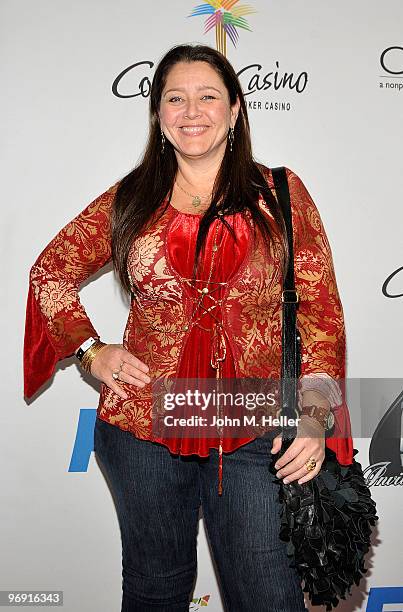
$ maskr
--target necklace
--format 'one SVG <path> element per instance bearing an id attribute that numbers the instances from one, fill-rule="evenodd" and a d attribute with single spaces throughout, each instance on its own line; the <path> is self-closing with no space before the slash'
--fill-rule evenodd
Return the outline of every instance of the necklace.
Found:
<path id="1" fill-rule="evenodd" d="M 192 194 L 187 191 L 179 184 L 177 180 L 176 179 L 176 183 L 181 190 L 187 195 L 191 197 L 192 197 L 192 204 L 194 207 L 198 207 L 201 203 L 203 199 L 205 199 L 209 198 L 212 194 L 212 192 L 204 196 L 196 195 Z"/>

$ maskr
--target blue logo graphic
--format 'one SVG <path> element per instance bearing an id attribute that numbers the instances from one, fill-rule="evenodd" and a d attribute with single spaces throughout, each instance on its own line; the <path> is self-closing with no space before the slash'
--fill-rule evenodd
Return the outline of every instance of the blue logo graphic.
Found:
<path id="1" fill-rule="evenodd" d="M 71 472 L 87 472 L 90 456 L 94 449 L 94 429 L 97 413 L 97 409 L 81 409 L 80 411 L 75 441 L 68 471 Z"/>
<path id="2" fill-rule="evenodd" d="M 388 605 L 387 612 L 403 612 L 403 587 L 371 587 L 369 593 L 366 612 L 384 612 L 383 604 L 402 604 L 393 609 Z"/>

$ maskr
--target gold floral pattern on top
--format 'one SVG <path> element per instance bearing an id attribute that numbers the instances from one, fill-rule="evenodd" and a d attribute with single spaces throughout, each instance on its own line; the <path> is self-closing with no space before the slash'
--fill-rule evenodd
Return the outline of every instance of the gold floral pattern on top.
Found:
<path id="1" fill-rule="evenodd" d="M 34 282 L 35 290 L 35 296 L 39 301 L 42 312 L 49 318 L 53 318 L 56 314 L 63 310 L 71 310 L 75 305 L 76 296 L 74 289 L 72 289 L 71 284 L 63 280 L 61 281 L 49 281 L 45 286 L 41 286 L 37 283 Z"/>
<path id="2" fill-rule="evenodd" d="M 46 322 L 49 339 L 59 359 L 72 354 L 84 339 L 97 334 L 79 299 L 78 292 L 80 284 L 109 261 L 111 256 L 110 233 L 110 214 L 117 185 L 116 183 L 60 231 L 38 258 L 30 272 L 30 279 L 40 313 Z M 175 377 L 186 335 L 184 328 L 187 318 L 189 299 L 179 278 L 170 268 L 167 260 L 165 238 L 170 221 L 177 212 L 169 206 L 161 216 L 134 240 L 128 259 L 128 273 L 139 288 L 139 294 L 133 294 L 128 319 L 123 335 L 123 346 L 147 364 L 152 381 L 162 380 L 166 386 Z M 294 236 L 295 280 L 300 299 L 297 316 L 302 342 L 302 375 L 323 371 L 335 379 L 345 376 L 345 335 L 343 311 L 336 283 L 331 250 L 318 210 L 300 178 L 286 167 L 289 183 Z M 279 378 L 281 370 L 282 281 L 280 240 L 274 231 L 274 240 L 267 255 L 259 232 L 254 247 L 250 249 L 239 275 L 229 281 L 222 305 L 224 331 L 231 345 L 237 377 Z M 129 397 L 124 401 L 102 383 L 98 409 L 99 417 L 143 439 L 152 439 L 152 384 L 141 388 L 121 382 Z M 275 195 L 271 171 L 263 167 L 269 187 Z M 271 221 L 273 216 L 261 197 L 258 204 Z"/>
<path id="3" fill-rule="evenodd" d="M 295 283 L 301 299 L 297 313 L 297 320 L 302 342 L 302 375 L 317 372 L 325 372 L 336 379 L 345 377 L 345 327 L 343 310 L 337 286 L 331 249 L 319 212 L 305 186 L 295 173 L 288 171 L 293 217 L 295 253 Z"/>
<path id="4" fill-rule="evenodd" d="M 264 250 L 263 241 L 259 233 L 254 248 L 242 274 L 235 284 L 229 291 L 225 305 L 226 317 L 230 323 L 229 328 L 234 341 L 234 348 L 237 354 L 236 362 L 237 374 L 241 377 L 276 377 L 280 376 L 281 352 L 281 339 L 278 334 L 280 329 L 281 285 L 279 237 L 274 233 L 273 239 L 268 258 Z M 260 199 L 259 204 L 264 212 L 268 211 L 266 204 Z"/>
<path id="5" fill-rule="evenodd" d="M 30 281 L 40 314 L 44 319 L 47 331 L 53 347 L 59 359 L 72 355 L 78 346 L 88 337 L 97 334 L 88 317 L 78 295 L 79 286 L 89 277 L 109 261 L 111 256 L 110 243 L 110 212 L 118 182 L 92 202 L 57 234 L 39 256 L 30 271 Z"/>
<path id="6" fill-rule="evenodd" d="M 154 260 L 154 255 L 158 248 L 163 244 L 157 232 L 153 232 L 142 236 L 136 240 L 137 247 L 136 249 L 132 249 L 128 265 L 131 276 L 134 279 L 141 282 L 146 275 L 150 273 L 150 266 Z"/>

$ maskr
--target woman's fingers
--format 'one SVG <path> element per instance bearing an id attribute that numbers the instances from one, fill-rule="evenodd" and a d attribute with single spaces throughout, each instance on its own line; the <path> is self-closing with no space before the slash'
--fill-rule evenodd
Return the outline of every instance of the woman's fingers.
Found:
<path id="1" fill-rule="evenodd" d="M 314 477 L 319 473 L 323 461 L 323 457 L 321 460 L 316 462 L 315 470 L 307 471 L 306 467 L 302 470 L 299 471 L 301 472 L 294 477 L 298 479 L 298 483 L 301 484 L 308 481 Z"/>
<path id="2" fill-rule="evenodd" d="M 271 454 L 276 454 L 280 451 L 282 444 L 282 435 L 280 434 L 274 438 L 273 441 L 271 452 Z"/>
<path id="3" fill-rule="evenodd" d="M 324 457 L 324 453 L 319 446 L 314 446 L 310 448 L 305 447 L 304 449 L 295 459 L 284 466 L 276 474 L 278 478 L 283 478 L 283 482 L 287 483 L 295 480 L 304 478 L 304 481 L 308 480 L 317 474 Z M 306 464 L 312 456 L 315 458 L 316 464 L 315 469 L 310 471 L 307 470 Z"/>
<path id="4" fill-rule="evenodd" d="M 279 469 L 294 459 L 302 450 L 304 446 L 304 442 L 302 442 L 302 439 L 297 437 L 293 441 L 292 443 L 284 453 L 277 461 L 275 465 L 276 469 Z"/>
<path id="5" fill-rule="evenodd" d="M 117 382 L 111 377 L 112 378 L 108 381 L 104 380 L 103 382 L 122 399 L 128 399 L 128 395 L 127 394 Z"/>
<path id="6" fill-rule="evenodd" d="M 298 479 L 298 483 L 306 482 L 317 475 L 319 471 L 325 455 L 325 431 L 320 423 L 309 416 L 303 415 L 298 426 L 298 432 L 296 437 L 283 455 L 276 462 L 275 467 L 278 471 L 276 476 L 283 479 L 284 484 Z M 306 464 L 312 456 L 316 460 L 316 467 L 312 470 L 307 470 Z"/>
<path id="7" fill-rule="evenodd" d="M 126 365 L 131 366 L 136 370 L 139 370 L 144 373 L 146 373 L 149 371 L 149 367 L 143 362 L 134 355 L 124 349 L 123 348 L 124 354 L 124 360 Z M 128 373 L 131 374 L 130 370 L 130 366 L 128 369 Z"/>
<path id="8" fill-rule="evenodd" d="M 302 438 L 296 438 L 287 451 L 293 449 L 294 453 L 294 457 L 291 461 L 286 457 L 286 453 L 276 462 L 275 467 L 278 471 L 276 476 L 283 479 L 284 484 L 298 479 L 299 483 L 305 482 L 318 474 L 325 455 L 323 446 L 322 439 Z M 312 456 L 316 462 L 314 470 L 307 471 L 306 464 Z"/>
<path id="9" fill-rule="evenodd" d="M 134 384 L 138 386 L 143 387 L 150 382 L 151 382 L 151 378 L 142 370 L 138 367 L 130 364 L 124 361 L 119 373 L 119 379 L 130 384 Z"/>

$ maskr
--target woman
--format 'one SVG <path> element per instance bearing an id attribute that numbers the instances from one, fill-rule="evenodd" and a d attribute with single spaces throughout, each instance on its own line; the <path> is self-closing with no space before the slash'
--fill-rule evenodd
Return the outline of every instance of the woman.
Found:
<path id="1" fill-rule="evenodd" d="M 122 611 L 187 611 L 196 574 L 196 543 L 199 508 L 201 504 L 227 611 L 304 611 L 302 587 L 294 570 L 289 567 L 285 546 L 279 539 L 277 492 L 268 471 L 270 452 L 277 453 L 281 446 L 281 433 L 273 424 L 262 431 L 252 427 L 234 432 L 223 426 L 201 433 L 202 429 L 160 427 L 167 412 L 160 404 L 163 393 L 172 389 L 172 380 L 277 379 L 281 372 L 281 290 L 287 258 L 284 223 L 274 192 L 271 170 L 253 160 L 246 106 L 238 78 L 225 56 L 206 46 L 179 45 L 168 51 L 156 68 L 151 90 L 149 137 L 141 164 L 92 202 L 51 241 L 31 268 L 25 339 L 25 395 L 30 398 L 52 374 L 57 361 L 76 353 L 83 367 L 102 383 L 95 429 L 94 449 L 113 489 L 122 537 L 123 579 Z M 299 176 L 287 168 L 293 219 L 296 286 L 299 296 L 298 323 L 302 338 L 302 371 L 300 381 L 301 418 L 296 439 L 278 463 L 278 477 L 305 482 L 319 473 L 327 443 L 344 465 L 353 462 L 348 413 L 337 380 L 345 377 L 345 342 L 343 312 L 336 284 L 330 248 L 319 214 Z M 131 306 L 122 344 L 103 344 L 80 302 L 78 292 L 80 285 L 111 259 L 122 287 L 132 295 Z M 336 421 L 334 437 L 325 437 L 326 417 L 333 408 Z"/>

